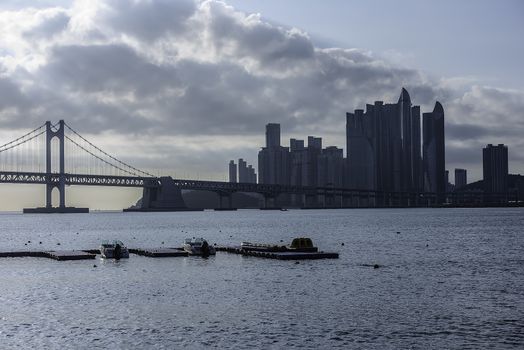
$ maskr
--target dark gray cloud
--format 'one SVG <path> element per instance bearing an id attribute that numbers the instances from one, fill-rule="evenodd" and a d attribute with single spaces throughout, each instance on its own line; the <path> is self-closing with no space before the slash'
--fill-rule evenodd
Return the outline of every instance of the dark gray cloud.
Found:
<path id="1" fill-rule="evenodd" d="M 107 8 L 101 13 L 100 20 L 106 23 L 117 32 L 131 35 L 146 41 L 154 41 L 161 38 L 167 34 L 176 34 L 187 30 L 187 21 L 194 13 L 196 9 L 196 3 L 192 0 L 175 0 L 136 1 L 120 0 L 105 1 Z"/>
<path id="2" fill-rule="evenodd" d="M 523 154 L 524 145 L 519 135 L 524 134 L 524 92 L 477 86 L 460 91 L 429 77 L 417 70 L 398 67 L 363 50 L 334 48 L 324 49 L 316 47 L 308 35 L 298 30 L 277 25 L 237 12 L 220 1 L 167 0 L 159 1 L 86 1 L 42 17 L 39 23 L 30 20 L 20 36 L 20 46 L 0 47 L 0 116 L 0 128 L 29 127 L 46 119 L 65 119 L 85 132 L 100 134 L 109 131 L 131 139 L 138 137 L 184 139 L 195 156 L 183 159 L 197 169 L 199 159 L 215 166 L 231 157 L 239 158 L 226 146 L 232 137 L 245 140 L 237 149 L 254 150 L 253 137 L 262 136 L 266 122 L 280 122 L 285 133 L 302 139 L 309 134 L 328 137 L 340 146 L 344 145 L 345 113 L 375 101 L 396 102 L 402 86 L 408 88 L 414 104 L 421 104 L 423 111 L 431 111 L 436 99 L 444 104 L 447 122 L 448 160 L 450 164 L 478 162 L 480 149 L 485 143 L 508 143 L 511 154 Z M 149 145 L 151 154 L 157 151 L 171 163 L 178 162 L 171 152 L 183 153 L 183 144 L 172 148 L 158 141 Z M 216 140 L 211 159 L 206 158 L 205 151 L 192 149 L 203 138 Z M 137 161 L 150 167 L 149 163 L 136 155 Z"/>
<path id="3" fill-rule="evenodd" d="M 52 16 L 46 18 L 38 25 L 34 27 L 29 30 L 25 31 L 23 35 L 30 40 L 43 40 L 51 38 L 51 37 L 64 31 L 67 27 L 69 23 L 70 17 L 66 12 L 60 11 L 52 14 Z"/>
<path id="4" fill-rule="evenodd" d="M 48 58 L 48 63 L 40 72 L 41 76 L 46 78 L 46 82 L 51 86 L 62 86 L 71 91 L 91 93 L 96 92 L 120 94 L 131 92 L 141 98 L 146 98 L 159 92 L 163 88 L 172 84 L 176 85 L 174 69 L 153 64 L 138 56 L 132 48 L 122 45 L 110 45 L 78 45 L 60 46 L 53 48 Z"/>

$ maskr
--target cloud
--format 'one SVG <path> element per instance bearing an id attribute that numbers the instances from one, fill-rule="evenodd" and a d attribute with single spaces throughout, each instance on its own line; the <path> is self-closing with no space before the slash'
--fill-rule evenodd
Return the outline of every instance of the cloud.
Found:
<path id="1" fill-rule="evenodd" d="M 523 154 L 524 144 L 520 137 L 524 132 L 524 92 L 474 85 L 474 79 L 452 78 L 434 79 L 417 70 L 398 65 L 366 50 L 350 48 L 318 48 L 306 32 L 266 22 L 258 15 L 241 13 L 218 0 L 132 0 L 82 0 L 56 3 L 41 1 L 30 7 L 21 2 L 8 2 L 0 12 L 0 32 L 5 33 L 0 39 L 0 127 L 4 129 L 28 129 L 48 119 L 65 119 L 73 126 L 103 143 L 108 134 L 123 140 L 148 139 L 133 156 L 139 166 L 154 167 L 146 156 L 158 152 L 170 167 L 194 169 L 211 174 L 222 162 L 242 156 L 226 145 L 234 138 L 236 148 L 255 153 L 254 139 L 262 140 L 266 122 L 280 122 L 285 135 L 304 139 L 309 134 L 325 137 L 340 146 L 345 145 L 345 113 L 375 101 L 396 102 L 402 85 L 408 89 L 414 103 L 422 105 L 422 111 L 431 111 L 436 100 L 443 103 L 446 112 L 448 156 L 450 165 L 469 162 L 485 143 L 508 143 L 511 154 Z M 192 147 L 209 139 L 215 140 L 208 152 Z M 245 154 L 245 158 L 255 159 L 256 155 Z M 212 165 L 203 170 L 201 162 Z"/>

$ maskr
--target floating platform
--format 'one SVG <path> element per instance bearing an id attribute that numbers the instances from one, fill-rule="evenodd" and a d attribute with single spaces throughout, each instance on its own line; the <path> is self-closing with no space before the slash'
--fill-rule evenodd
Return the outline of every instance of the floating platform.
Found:
<path id="1" fill-rule="evenodd" d="M 185 251 L 180 248 L 142 248 L 134 249 L 130 248 L 132 249 L 128 249 L 130 253 L 142 256 L 153 257 L 183 257 L 188 256 L 188 252 Z"/>
<path id="2" fill-rule="evenodd" d="M 57 207 L 48 208 L 46 207 L 38 207 L 36 208 L 25 208 L 23 209 L 23 213 L 31 214 L 40 213 L 44 214 L 63 213 L 89 213 L 89 208 L 64 207 L 63 208 Z"/>
<path id="3" fill-rule="evenodd" d="M 217 211 L 236 211 L 239 209 L 235 208 L 215 208 L 212 210 Z"/>
<path id="4" fill-rule="evenodd" d="M 204 211 L 204 209 L 202 208 L 127 208 L 122 210 L 124 211 L 122 212 L 187 212 L 200 211 Z"/>
<path id="5" fill-rule="evenodd" d="M 69 260 L 78 260 L 95 259 L 96 255 L 89 252 L 84 251 L 80 250 L 61 250 L 59 251 L 18 251 L 4 252 L 0 252 L 0 258 L 5 257 L 37 257 L 50 258 L 56 260 L 62 261 Z"/>
<path id="6" fill-rule="evenodd" d="M 60 251 L 53 251 L 45 252 L 46 256 L 53 259 L 61 261 L 70 260 L 80 260 L 95 259 L 96 255 L 88 252 L 76 250 L 64 250 Z"/>
<path id="7" fill-rule="evenodd" d="M 252 256 L 257 257 L 284 260 L 305 260 L 328 259 L 335 259 L 339 258 L 339 254 L 337 253 L 319 251 L 321 252 L 297 252 L 287 251 L 283 252 L 269 251 L 263 251 L 245 250 L 238 246 L 234 247 L 216 247 L 216 250 L 246 256 Z"/>

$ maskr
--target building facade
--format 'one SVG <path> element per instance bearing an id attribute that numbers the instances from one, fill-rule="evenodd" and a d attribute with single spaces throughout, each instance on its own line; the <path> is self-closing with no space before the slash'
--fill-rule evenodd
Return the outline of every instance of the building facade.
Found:
<path id="1" fill-rule="evenodd" d="M 238 182 L 237 181 L 237 166 L 234 161 L 235 160 L 230 160 L 229 167 L 229 182 L 234 183 Z"/>
<path id="2" fill-rule="evenodd" d="M 467 185 L 467 171 L 466 169 L 462 169 L 456 168 L 454 172 L 455 174 L 455 190 L 458 190 L 463 187 Z"/>
<path id="3" fill-rule="evenodd" d="M 500 144 L 496 146 L 489 144 L 483 149 L 483 168 L 484 190 L 488 193 L 508 193 L 508 150 L 507 146 Z"/>
<path id="4" fill-rule="evenodd" d="M 366 111 L 358 109 L 351 113 L 346 113 L 347 178 L 346 186 L 350 188 L 393 192 L 402 191 L 421 191 L 423 182 L 422 172 L 420 117 L 420 106 L 412 106 L 409 94 L 403 87 L 397 104 L 385 104 L 381 101 L 366 105 Z"/>
<path id="5" fill-rule="evenodd" d="M 424 184 L 424 190 L 427 192 L 433 192 L 437 194 L 437 201 L 441 204 L 444 200 L 444 195 L 446 191 L 447 183 L 445 175 L 445 146 L 444 123 L 444 111 L 442 106 L 437 100 L 433 112 L 423 114 L 423 162 Z"/>

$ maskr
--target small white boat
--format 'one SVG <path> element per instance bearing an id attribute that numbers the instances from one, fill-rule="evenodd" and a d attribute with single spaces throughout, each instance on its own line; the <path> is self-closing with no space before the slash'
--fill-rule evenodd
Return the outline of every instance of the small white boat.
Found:
<path id="1" fill-rule="evenodd" d="M 208 244 L 206 240 L 202 238 L 187 238 L 184 243 L 183 247 L 184 251 L 188 252 L 189 255 L 198 255 L 202 256 L 215 255 L 216 251 L 214 247 Z"/>
<path id="2" fill-rule="evenodd" d="M 102 258 L 111 259 L 129 258 L 129 252 L 126 246 L 122 242 L 118 240 L 112 241 L 103 241 L 100 247 L 100 251 Z"/>

